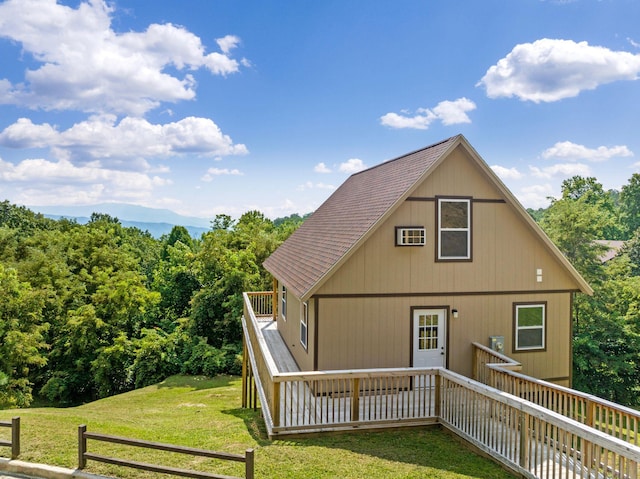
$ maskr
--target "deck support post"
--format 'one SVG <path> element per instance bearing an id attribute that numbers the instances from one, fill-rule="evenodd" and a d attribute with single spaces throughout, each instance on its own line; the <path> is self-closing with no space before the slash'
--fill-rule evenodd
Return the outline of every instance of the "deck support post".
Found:
<path id="1" fill-rule="evenodd" d="M 360 420 L 359 413 L 360 410 L 359 405 L 359 393 L 360 385 L 359 387 L 360 382 L 359 378 L 353 378 L 351 386 L 352 389 L 351 394 L 351 420 L 355 422 Z"/>
<path id="2" fill-rule="evenodd" d="M 248 360 L 248 351 L 246 345 L 246 339 L 243 334 L 243 348 L 242 371 L 242 408 L 247 408 L 248 378 L 247 364 Z"/>

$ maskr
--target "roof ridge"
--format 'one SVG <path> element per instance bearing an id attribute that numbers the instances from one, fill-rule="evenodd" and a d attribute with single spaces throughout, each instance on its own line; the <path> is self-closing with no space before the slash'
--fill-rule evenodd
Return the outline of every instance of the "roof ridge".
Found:
<path id="1" fill-rule="evenodd" d="M 410 152 L 395 158 L 389 159 L 370 167 L 360 171 L 352 174 L 351 176 L 355 176 L 370 171 L 374 169 L 388 164 L 402 159 L 409 156 L 420 152 L 425 151 L 443 144 L 462 136 L 461 134 L 457 134 L 446 139 L 432 144 L 425 147 L 419 148 Z"/>

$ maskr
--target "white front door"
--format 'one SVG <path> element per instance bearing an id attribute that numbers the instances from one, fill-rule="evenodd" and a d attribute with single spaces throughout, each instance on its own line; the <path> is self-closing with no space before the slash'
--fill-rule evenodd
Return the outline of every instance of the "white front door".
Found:
<path id="1" fill-rule="evenodd" d="M 446 364 L 446 309 L 416 309 L 413 313 L 413 367 L 444 367 Z"/>

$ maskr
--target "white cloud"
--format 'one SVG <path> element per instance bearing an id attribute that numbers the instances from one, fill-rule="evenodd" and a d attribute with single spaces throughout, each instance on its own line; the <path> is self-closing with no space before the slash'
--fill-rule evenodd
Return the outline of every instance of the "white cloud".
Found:
<path id="1" fill-rule="evenodd" d="M 339 165 L 339 171 L 345 173 L 352 174 L 363 170 L 367 167 L 361 159 L 350 159 L 344 162 Z"/>
<path id="2" fill-rule="evenodd" d="M 525 207 L 536 208 L 547 207 L 550 202 L 548 198 L 553 196 L 553 188 L 548 184 L 541 185 L 534 185 L 522 188 L 520 193 L 517 195 L 518 199 Z"/>
<path id="3" fill-rule="evenodd" d="M 331 169 L 330 169 L 326 166 L 324 162 L 319 162 L 314 168 L 314 172 L 319 173 L 331 173 Z"/>
<path id="4" fill-rule="evenodd" d="M 226 35 L 225 37 L 217 39 L 216 42 L 221 50 L 224 54 L 228 54 L 231 50 L 237 47 L 241 40 L 237 36 L 231 35 Z"/>
<path id="5" fill-rule="evenodd" d="M 506 168 L 498 165 L 492 165 L 491 168 L 502 180 L 512 179 L 513 180 L 521 179 L 524 175 L 518 171 L 515 167 L 510 168 Z"/>
<path id="6" fill-rule="evenodd" d="M 593 149 L 588 148 L 584 146 L 567 141 L 556 143 L 554 146 L 547 149 L 542 153 L 543 158 L 548 159 L 558 159 L 572 161 L 576 161 L 585 160 L 593 162 L 599 162 L 608 160 L 617 157 L 628 157 L 633 156 L 633 152 L 629 150 L 627 146 L 621 145 L 617 145 L 610 148 L 603 146 Z"/>
<path id="7" fill-rule="evenodd" d="M 16 122 L 3 130 L 0 134 L 0 145 L 11 148 L 45 148 L 56 142 L 60 135 L 56 128 L 46 123 L 39 125 L 33 124 L 29 118 L 19 118 Z"/>
<path id="8" fill-rule="evenodd" d="M 490 67 L 478 84 L 485 87 L 488 98 L 509 97 L 515 96 L 520 99 L 536 102 L 550 102 L 577 96 L 581 91 L 595 89 L 600 85 L 616 81 L 637 79 L 640 72 L 640 56 L 628 52 L 614 51 L 598 46 L 591 46 L 586 42 L 575 42 L 571 40 L 548 39 L 544 38 L 534 42 L 516 45 L 507 56 L 499 60 L 497 64 Z"/>
<path id="9" fill-rule="evenodd" d="M 44 159 L 28 159 L 16 164 L 0 160 L 0 185 L 5 189 L 9 188 L 16 192 L 16 200 L 25 204 L 85 204 L 106 201 L 137 201 L 148 199 L 155 188 L 172 184 L 168 179 L 137 172 L 116 171 L 102 168 L 94 164 L 90 164 L 79 167 L 65 160 L 55 162 Z"/>
<path id="10" fill-rule="evenodd" d="M 581 176 L 591 176 L 591 170 L 587 165 L 575 163 L 564 164 L 558 164 L 547 167 L 541 168 L 534 166 L 529 166 L 531 174 L 536 177 L 549 179 L 555 177 L 569 177 L 578 175 Z"/>
<path id="11" fill-rule="evenodd" d="M 96 113 L 109 112 L 139 116 L 163 103 L 194 99 L 195 95 L 195 81 L 191 73 L 181 73 L 204 68 L 217 75 L 227 75 L 239 71 L 239 62 L 229 56 L 229 51 L 237 46 L 239 39 L 232 35 L 217 39 L 217 43 L 222 52 L 207 53 L 199 37 L 182 27 L 169 24 L 151 24 L 145 31 L 120 33 L 112 30 L 111 19 L 114 7 L 102 0 L 92 0 L 80 3 L 77 9 L 58 4 L 53 0 L 8 0 L 0 4 L 0 36 L 21 45 L 23 52 L 31 56 L 39 64 L 37 68 L 26 70 L 24 82 L 13 84 L 0 79 L 0 103 L 12 104 L 48 110 L 77 110 Z M 173 68 L 179 71 L 174 74 L 167 72 Z"/>
<path id="12" fill-rule="evenodd" d="M 627 40 L 632 46 L 636 48 L 640 48 L 640 43 L 635 41 L 632 38 L 628 37 Z"/>
<path id="13" fill-rule="evenodd" d="M 416 114 L 412 116 L 407 112 L 402 112 L 399 114 L 391 112 L 384 115 L 380 118 L 381 124 L 393 128 L 400 129 L 404 128 L 419 129 L 428 129 L 432 122 L 439 120 L 445 125 L 450 125 L 472 122 L 466 113 L 477 108 L 474 102 L 463 97 L 453 101 L 441 101 L 437 106 L 432 109 L 420 108 L 416 110 Z"/>
<path id="14" fill-rule="evenodd" d="M 416 129 L 427 129 L 432 122 L 436 117 L 432 112 L 428 111 L 427 112 L 418 114 L 411 117 L 401 115 L 391 112 L 383 115 L 380 119 L 382 125 L 397 129 L 407 128 Z"/>
<path id="15" fill-rule="evenodd" d="M 315 184 L 310 181 L 308 181 L 303 184 L 299 185 L 297 188 L 298 191 L 304 191 L 313 189 L 330 190 L 335 190 L 335 186 L 330 184 L 326 184 L 321 182 Z"/>
<path id="16" fill-rule="evenodd" d="M 437 118 L 441 120 L 444 125 L 449 125 L 467 123 L 471 123 L 470 119 L 466 113 L 475 110 L 476 106 L 474 102 L 464 97 L 453 101 L 441 101 L 433 110 L 433 112 Z"/>
<path id="17" fill-rule="evenodd" d="M 219 176 L 241 176 L 244 174 L 240 170 L 236 169 L 230 169 L 224 168 L 226 169 L 216 168 L 209 168 L 206 173 L 201 179 L 204 181 L 208 182 L 212 181 L 214 177 Z"/>
<path id="18" fill-rule="evenodd" d="M 176 122 L 164 124 L 153 124 L 142 118 L 125 117 L 117 124 L 115 115 L 100 115 L 76 124 L 67 130 L 60 132 L 54 127 L 48 124 L 36 125 L 26 118 L 22 118 L 0 132 L 0 145 L 15 148 L 37 148 L 50 147 L 56 157 L 78 163 L 100 160 L 103 165 L 121 169 L 146 168 L 146 162 L 142 158 L 174 157 L 183 153 L 194 153 L 209 156 L 247 154 L 247 150 L 244 144 L 234 144 L 229 136 L 223 134 L 217 125 L 211 119 L 192 117 L 188 117 Z"/>

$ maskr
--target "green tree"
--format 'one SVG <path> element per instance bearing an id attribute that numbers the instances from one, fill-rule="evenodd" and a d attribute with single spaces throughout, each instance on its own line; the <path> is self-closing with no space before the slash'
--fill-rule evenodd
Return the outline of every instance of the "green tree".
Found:
<path id="1" fill-rule="evenodd" d="M 587 177 L 575 176 L 563 181 L 562 186 L 562 199 L 572 200 L 596 207 L 603 219 L 601 235 L 603 239 L 616 240 L 626 238 L 626 233 L 620 219 L 621 214 L 617 205 L 617 195 L 612 191 L 605 192 L 601 184 L 593 177 Z"/>
<path id="2" fill-rule="evenodd" d="M 44 354 L 46 344 L 43 339 L 43 335 L 48 325 L 42 323 L 42 310 L 44 306 L 44 301 L 42 295 L 32 289 L 28 283 L 19 283 L 16 271 L 12 269 L 6 269 L 0 263 L 0 292 L 2 299 L 0 303 L 0 408 L 9 407 L 28 407 L 32 400 L 32 383 L 29 378 L 32 367 L 42 367 L 46 362 Z"/>
<path id="3" fill-rule="evenodd" d="M 631 265 L 626 255 L 622 256 L 609 262 L 604 271 L 606 278 L 596 290 L 592 298 L 581 297 L 576 301 L 579 317 L 574 332 L 574 388 L 632 407 L 640 405 L 640 277 L 629 276 Z"/>
<path id="4" fill-rule="evenodd" d="M 587 196 L 582 196 L 577 199 L 564 198 L 553 201 L 541 223 L 542 228 L 567 258 L 590 283 L 597 284 L 602 280 L 602 263 L 599 258 L 606 251 L 606 247 L 595 243 L 595 239 L 603 239 L 603 232 L 610 224 L 611 218 L 599 208 L 598 204 L 590 203 Z"/>
<path id="5" fill-rule="evenodd" d="M 629 180 L 627 184 L 622 187 L 619 198 L 622 215 L 622 220 L 629 236 L 633 235 L 640 225 L 640 174 L 634 173 Z"/>

